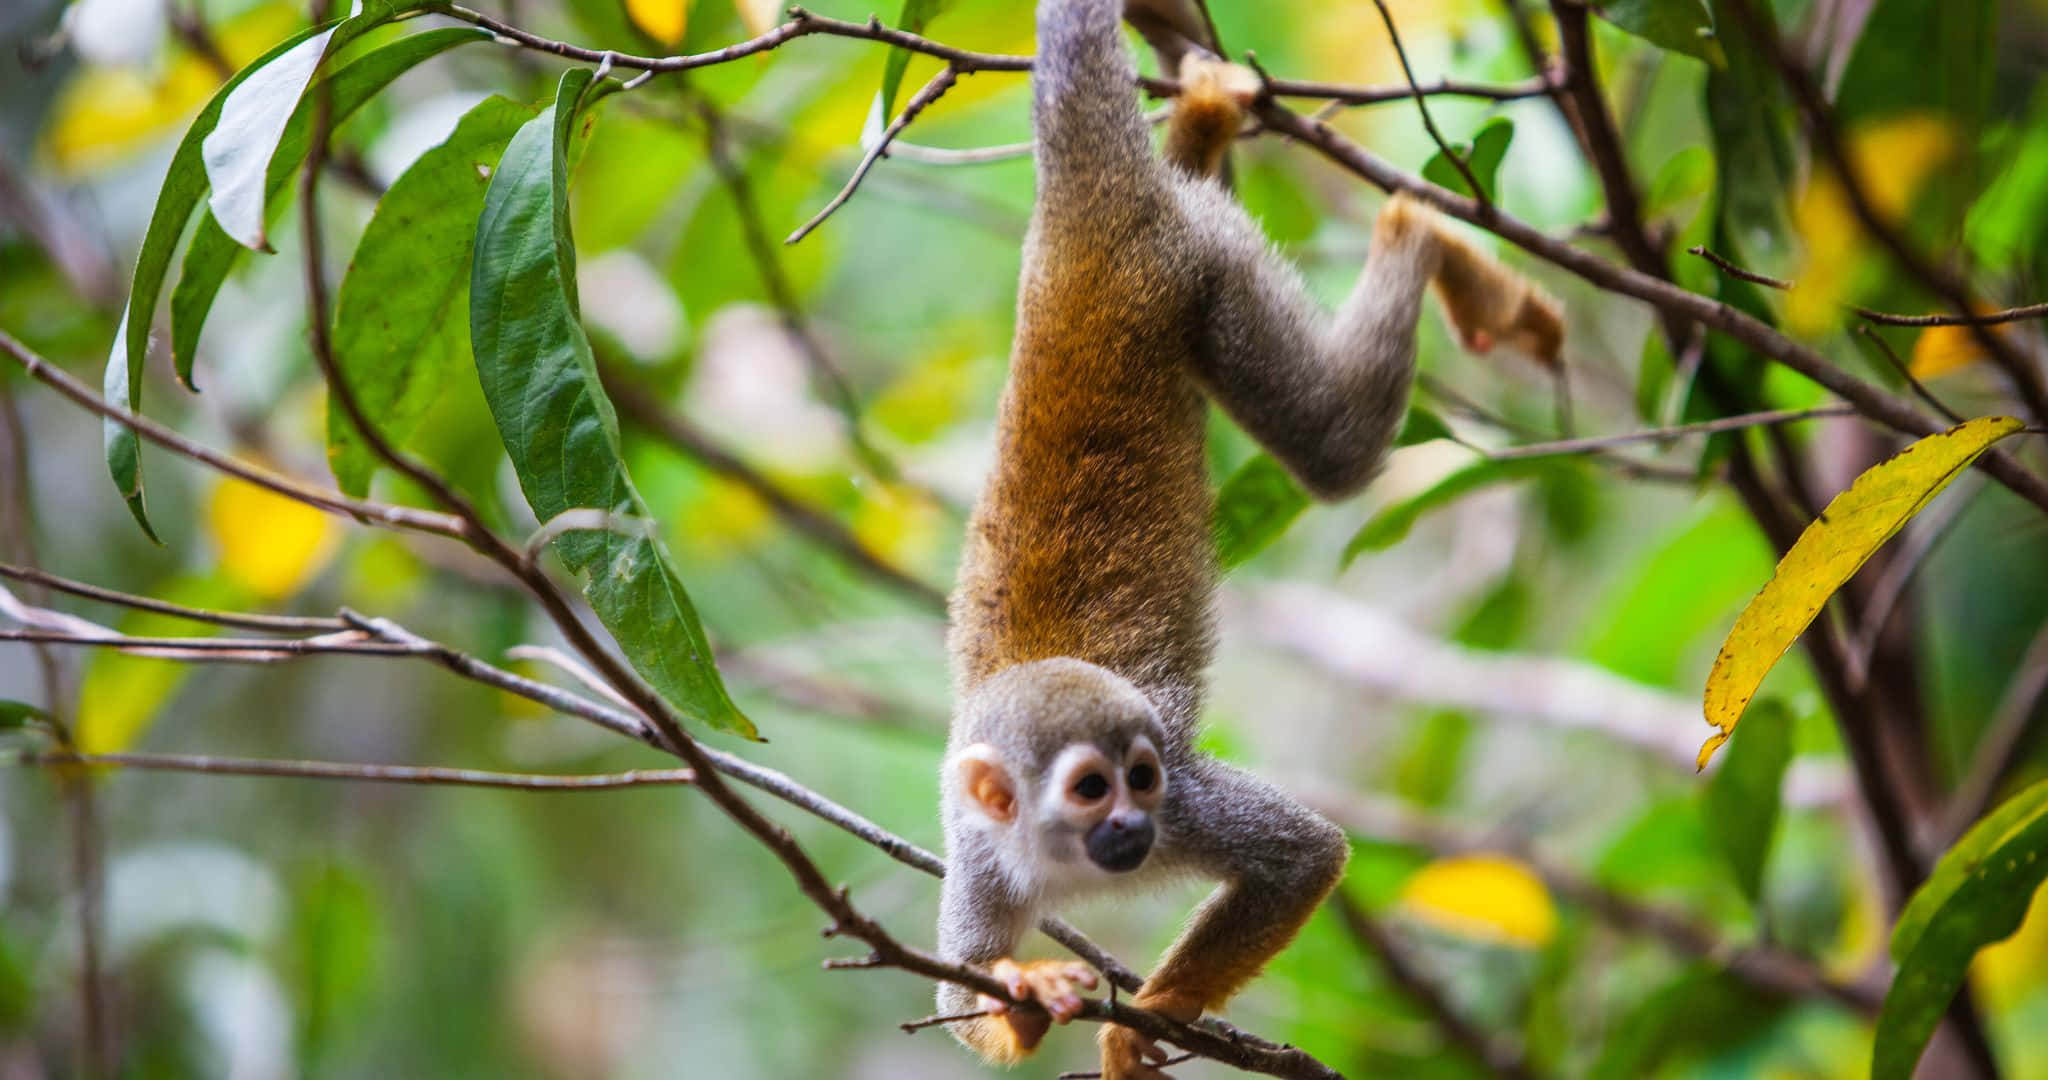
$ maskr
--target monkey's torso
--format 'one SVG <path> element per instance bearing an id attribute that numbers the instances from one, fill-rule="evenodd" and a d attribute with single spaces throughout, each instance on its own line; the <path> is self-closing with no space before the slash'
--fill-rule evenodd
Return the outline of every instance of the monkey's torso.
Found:
<path id="1" fill-rule="evenodd" d="M 1128 679 L 1152 699 L 1169 725 L 1184 734 L 1192 724 L 1213 636 L 1210 609 L 1215 571 L 1205 450 L 1206 404 L 1187 368 L 1202 299 L 1184 275 L 1160 272 L 1152 263 L 1174 244 L 1170 219 L 1156 209 L 1125 201 L 1036 219 L 1027 246 L 1010 377 L 999 408 L 997 466 L 969 523 L 960 585 L 953 599 L 951 637 L 957 686 L 962 692 L 1005 667 L 1038 659 L 1069 657 L 1100 665 Z"/>

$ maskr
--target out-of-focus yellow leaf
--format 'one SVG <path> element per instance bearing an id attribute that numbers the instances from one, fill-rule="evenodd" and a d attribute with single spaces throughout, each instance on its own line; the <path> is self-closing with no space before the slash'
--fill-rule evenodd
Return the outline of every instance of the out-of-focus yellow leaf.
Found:
<path id="1" fill-rule="evenodd" d="M 1968 326 L 1935 326 L 1926 328 L 1916 339 L 1909 362 L 1909 369 L 1917 378 L 1930 379 L 1980 362 L 1988 358 L 1988 353 Z M 2013 331 L 2010 325 L 1988 327 L 1991 333 L 2010 338 Z M 1990 305 L 1975 305 L 1979 314 L 1992 311 Z"/>
<path id="2" fill-rule="evenodd" d="M 82 67 L 61 92 L 43 140 L 52 165 L 67 173 L 84 172 L 114 164 L 149 141 L 184 124 L 224 81 L 222 73 L 202 58 L 180 50 L 160 74 L 136 68 Z M 240 68 L 298 27 L 300 15 L 288 4 L 265 4 L 217 28 L 216 43 L 232 67 Z"/>
<path id="3" fill-rule="evenodd" d="M 690 0 L 624 0 L 626 14 L 637 28 L 665 46 L 674 47 L 680 44 L 687 30 Z"/>
<path id="4" fill-rule="evenodd" d="M 224 477 L 212 490 L 206 508 L 207 527 L 219 555 L 224 574 L 263 600 L 274 600 L 294 594 L 322 570 L 334 554 L 338 534 L 329 514 L 239 480 Z"/>
<path id="5" fill-rule="evenodd" d="M 1825 330 L 1840 320 L 1839 306 L 1855 282 L 1868 242 L 1836 174 L 1818 166 L 1793 205 L 1793 224 L 1805 247 L 1805 261 L 1797 275 L 1798 287 L 1786 295 L 1786 324 L 1797 333 L 1809 334 Z M 1846 151 L 1878 215 L 1895 221 L 1903 217 L 1924 180 L 1952 154 L 1959 141 L 1949 121 L 1937 113 L 1917 112 L 1898 115 L 1851 133 Z"/>
<path id="6" fill-rule="evenodd" d="M 696 553 L 717 557 L 728 556 L 742 551 L 773 527 L 773 515 L 767 506 L 740 484 L 720 478 L 714 478 L 708 482 L 702 493 L 684 508 L 680 521 L 681 542 Z"/>
<path id="7" fill-rule="evenodd" d="M 1782 558 L 1772 578 L 1737 618 L 1708 676 L 1703 703 L 1704 717 L 1719 733 L 1706 740 L 1697 759 L 1701 770 L 1727 739 L 1767 673 L 1818 614 L 1828 599 L 1875 551 L 1989 446 L 2023 428 L 2023 421 L 2008 417 L 1983 417 L 1920 440 L 1859 476 L 1849 489 L 1835 497 Z"/>
<path id="8" fill-rule="evenodd" d="M 759 36 L 778 24 L 786 5 L 780 0 L 734 0 L 734 5 L 748 36 Z"/>
<path id="9" fill-rule="evenodd" d="M 1551 942 L 1557 930 L 1557 912 L 1545 885 L 1528 867 L 1513 859 L 1495 855 L 1466 855 L 1438 859 L 1413 875 L 1401 890 L 1401 910 L 1424 923 L 1462 937 L 1529 948 L 1539 948 Z"/>
<path id="10" fill-rule="evenodd" d="M 910 366 L 906 372 L 874 398 L 867 412 L 873 421 L 898 438 L 911 443 L 923 443 L 956 422 L 972 399 L 972 355 L 967 349 L 955 348 Z"/>
<path id="11" fill-rule="evenodd" d="M 870 489 L 871 497 L 863 501 L 853 518 L 852 531 L 863 544 L 885 558 L 900 564 L 916 564 L 934 550 L 947 530 L 946 516 L 928 499 L 893 488 L 878 486 Z"/>
<path id="12" fill-rule="evenodd" d="M 87 660 L 80 690 L 76 736 L 79 749 L 87 754 L 114 753 L 131 749 L 148 729 L 159 710 L 196 667 L 183 661 L 141 657 L 106 649 L 94 649 Z M 148 591 L 152 596 L 185 606 L 231 609 L 243 606 L 248 598 L 235 585 L 219 578 L 180 578 Z M 215 636 L 215 628 L 162 614 L 135 611 L 117 627 L 129 636 Z"/>
<path id="13" fill-rule="evenodd" d="M 1984 1006 L 2000 1014 L 2017 1005 L 2022 998 L 2048 978 L 2048 888 L 2036 893 L 2019 930 L 2009 938 L 1981 950 L 1971 963 L 1971 980 Z"/>

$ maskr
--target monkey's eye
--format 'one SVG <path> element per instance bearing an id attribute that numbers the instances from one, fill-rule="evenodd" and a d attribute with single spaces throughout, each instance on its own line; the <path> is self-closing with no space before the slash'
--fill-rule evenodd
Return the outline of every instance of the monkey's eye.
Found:
<path id="1" fill-rule="evenodd" d="M 1141 792 L 1150 790 L 1156 782 L 1157 776 L 1156 771 L 1153 766 L 1148 763 L 1141 763 L 1132 767 L 1128 774 L 1128 783 L 1132 790 Z"/>
<path id="2" fill-rule="evenodd" d="M 1084 800 L 1092 801 L 1102 798 L 1109 792 L 1109 782 L 1100 772 L 1091 772 L 1078 779 L 1073 786 L 1073 792 Z"/>

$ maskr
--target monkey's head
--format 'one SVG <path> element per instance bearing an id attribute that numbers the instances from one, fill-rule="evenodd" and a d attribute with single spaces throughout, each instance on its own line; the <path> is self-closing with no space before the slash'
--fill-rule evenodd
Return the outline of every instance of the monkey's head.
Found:
<path id="1" fill-rule="evenodd" d="M 1162 754 L 1167 738 L 1156 707 L 1129 681 L 1099 666 L 1069 658 L 1013 665 L 974 688 L 958 705 L 955 749 L 947 759 L 944 780 L 948 805 L 959 810 L 957 822 L 985 833 L 1003 854 L 1006 871 L 1031 877 L 1028 887 L 1056 887 L 1064 880 L 1132 872 L 1144 864 L 1157 839 L 1156 815 L 1169 780 Z"/>

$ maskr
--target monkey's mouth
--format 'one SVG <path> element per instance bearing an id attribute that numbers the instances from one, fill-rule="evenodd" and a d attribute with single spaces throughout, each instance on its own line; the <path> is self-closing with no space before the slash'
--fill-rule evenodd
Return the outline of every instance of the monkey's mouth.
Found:
<path id="1" fill-rule="evenodd" d="M 1146 859 L 1154 840 L 1154 828 L 1148 819 L 1132 824 L 1112 819 L 1097 825 L 1088 832 L 1086 847 L 1090 860 L 1102 869 L 1114 873 L 1123 873 L 1137 869 Z"/>

